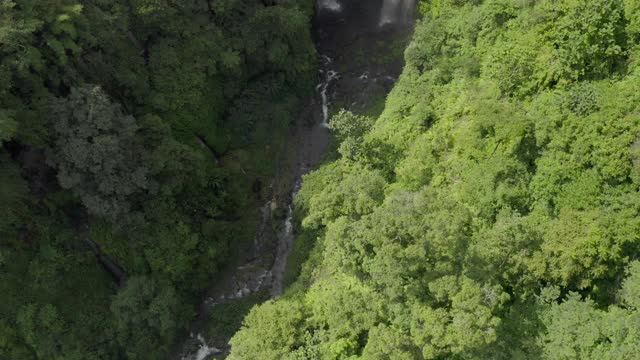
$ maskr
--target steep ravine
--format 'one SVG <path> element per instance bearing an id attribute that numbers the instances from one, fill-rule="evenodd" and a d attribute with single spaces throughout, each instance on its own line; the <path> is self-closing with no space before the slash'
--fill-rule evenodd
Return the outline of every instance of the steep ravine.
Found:
<path id="1" fill-rule="evenodd" d="M 373 113 L 390 90 L 401 71 L 403 63 L 402 54 L 412 26 L 415 0 L 318 0 L 313 27 L 319 59 L 318 82 L 314 96 L 309 98 L 306 106 L 299 115 L 290 133 L 285 164 L 281 164 L 278 178 L 270 185 L 272 196 L 260 209 L 261 216 L 253 246 L 245 261 L 212 288 L 199 310 L 198 318 L 190 327 L 191 335 L 176 358 L 187 360 L 203 360 L 217 354 L 223 355 L 228 352 L 228 339 L 206 339 L 203 333 L 211 314 L 216 311 L 216 306 L 260 292 L 276 298 L 284 292 L 283 284 L 289 251 L 296 236 L 292 223 L 293 211 L 292 201 L 300 187 L 303 175 L 318 166 L 330 143 L 329 123 L 332 112 L 345 108 L 354 112 Z M 284 219 L 274 213 L 284 213 Z"/>

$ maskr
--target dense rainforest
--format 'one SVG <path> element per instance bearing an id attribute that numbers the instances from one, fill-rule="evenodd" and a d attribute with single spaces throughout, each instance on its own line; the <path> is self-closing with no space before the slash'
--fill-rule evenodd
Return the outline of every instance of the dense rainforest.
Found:
<path id="1" fill-rule="evenodd" d="M 168 357 L 178 336 L 195 316 L 200 298 L 239 243 L 252 240 L 255 193 L 260 191 L 260 181 L 273 175 L 275 158 L 303 96 L 312 89 L 317 60 L 310 32 L 313 3 L 307 0 L 121 0 L 0 0 L 0 273 L 0 359 L 162 359 Z"/>
<path id="2" fill-rule="evenodd" d="M 284 295 L 252 307 L 232 341 L 229 360 L 564 359 L 640 359 L 640 2 L 632 0 L 420 0 L 413 37 L 404 52 L 405 65 L 380 114 L 331 109 L 332 148 L 321 167 L 305 176 L 295 199 L 293 226 L 296 230 Z M 221 278 L 221 272 L 255 236 L 259 208 L 270 194 L 266 186 L 275 175 L 295 118 L 316 85 L 318 62 L 312 32 L 313 0 L 0 0 L 0 360 L 172 359 L 208 288 Z M 350 0 L 326 0 L 335 10 Z"/>
<path id="3" fill-rule="evenodd" d="M 336 112 L 330 122 L 337 144 L 335 158 L 306 176 L 295 202 L 299 228 L 294 250 L 312 248 L 297 277 L 282 297 L 254 307 L 233 339 L 230 359 L 583 359 L 640 359 L 640 3 L 636 0 L 435 0 L 419 2 L 421 16 L 405 55 L 406 65 L 379 118 L 343 111 Z"/>

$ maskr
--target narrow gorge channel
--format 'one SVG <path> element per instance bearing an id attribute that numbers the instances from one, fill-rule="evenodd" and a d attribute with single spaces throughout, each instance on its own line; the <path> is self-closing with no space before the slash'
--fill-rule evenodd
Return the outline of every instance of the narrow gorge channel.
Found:
<path id="1" fill-rule="evenodd" d="M 305 107 L 298 116 L 289 136 L 287 163 L 272 184 L 270 198 L 260 209 L 260 219 L 252 249 L 241 264 L 210 290 L 207 297 L 200 307 L 197 319 L 191 324 L 189 336 L 175 358 L 183 360 L 206 360 L 217 354 L 222 357 L 229 352 L 228 338 L 210 337 L 206 334 L 207 323 L 217 307 L 259 293 L 272 298 L 280 296 L 285 290 L 284 278 L 287 266 L 287 259 L 295 238 L 293 201 L 302 184 L 302 176 L 318 166 L 331 145 L 330 122 L 331 114 L 343 108 L 356 113 L 377 116 L 381 110 L 386 96 L 393 86 L 403 67 L 403 52 L 411 33 L 415 9 L 415 0 L 317 0 L 313 27 L 318 55 L 318 82 Z M 285 216 L 275 216 L 278 212 Z"/>

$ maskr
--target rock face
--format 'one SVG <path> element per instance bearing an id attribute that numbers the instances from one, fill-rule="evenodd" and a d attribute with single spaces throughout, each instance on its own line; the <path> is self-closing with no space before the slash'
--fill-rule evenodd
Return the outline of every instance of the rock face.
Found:
<path id="1" fill-rule="evenodd" d="M 415 0 L 338 0 L 340 11 L 328 11 L 324 4 L 325 0 L 318 2 L 318 12 L 314 23 L 317 49 L 321 56 L 319 62 L 321 66 L 317 90 L 323 105 L 323 118 L 329 119 L 331 114 L 342 108 L 355 112 L 359 112 L 371 107 L 389 92 L 402 70 L 403 64 L 403 51 L 411 33 L 416 4 Z"/>

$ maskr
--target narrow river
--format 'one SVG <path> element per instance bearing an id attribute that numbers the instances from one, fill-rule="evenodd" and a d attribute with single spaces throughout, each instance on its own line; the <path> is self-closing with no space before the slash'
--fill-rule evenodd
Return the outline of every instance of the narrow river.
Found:
<path id="1" fill-rule="evenodd" d="M 254 255 L 245 263 L 241 265 L 223 282 L 224 286 L 216 286 L 200 307 L 198 319 L 192 324 L 190 335 L 176 359 L 187 360 L 199 360 L 210 359 L 212 355 L 228 353 L 227 338 L 223 343 L 206 338 L 203 333 L 210 314 L 216 311 L 216 306 L 254 293 L 267 291 L 273 299 L 279 296 L 284 292 L 284 278 L 289 252 L 295 239 L 295 231 L 293 223 L 293 201 L 301 185 L 303 175 L 317 167 L 330 143 L 330 115 L 342 107 L 355 112 L 370 113 L 370 108 L 381 102 L 391 89 L 402 69 L 403 63 L 403 50 L 411 32 L 415 9 L 415 0 L 317 0 L 313 27 L 319 59 L 318 82 L 314 96 L 308 99 L 307 105 L 298 118 L 290 136 L 289 145 L 295 152 L 293 163 L 278 181 L 289 184 L 281 194 L 274 194 L 274 199 L 280 199 L 276 205 L 272 199 L 260 208 L 261 217 L 252 251 Z M 273 215 L 274 208 L 283 204 L 287 216 L 282 220 L 275 219 Z M 274 226 L 274 220 L 282 223 Z M 281 229 L 274 233 L 273 228 Z"/>

